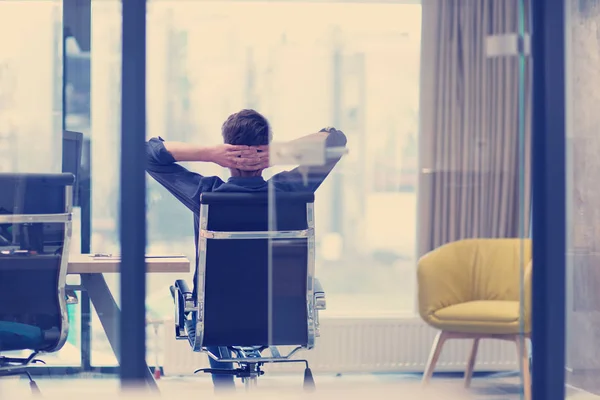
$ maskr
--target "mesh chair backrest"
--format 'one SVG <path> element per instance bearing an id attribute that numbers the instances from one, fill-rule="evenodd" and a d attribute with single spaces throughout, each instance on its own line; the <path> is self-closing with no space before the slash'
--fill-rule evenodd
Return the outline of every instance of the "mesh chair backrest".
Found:
<path id="1" fill-rule="evenodd" d="M 63 336 L 66 329 L 64 291 L 66 267 L 62 257 L 65 245 L 66 227 L 70 222 L 70 198 L 74 177 L 70 174 L 41 175 L 37 174 L 0 174 L 0 327 L 0 350 L 16 349 L 20 346 L 34 350 L 55 350 L 64 340 Z M 38 341 L 19 332 L 22 328 L 29 332 L 40 332 L 41 336 Z"/>
<path id="2" fill-rule="evenodd" d="M 204 346 L 225 345 L 251 346 L 280 345 L 305 345 L 307 341 L 307 283 L 310 258 L 308 237 L 293 238 L 254 239 L 207 239 L 206 251 L 205 306 L 205 323 Z M 202 196 L 202 206 L 205 211 L 208 206 L 206 230 L 213 232 L 259 232 L 274 231 L 297 231 L 312 232 L 309 228 L 307 208 L 313 204 L 314 194 L 277 193 L 270 203 L 267 194 L 211 193 Z"/>

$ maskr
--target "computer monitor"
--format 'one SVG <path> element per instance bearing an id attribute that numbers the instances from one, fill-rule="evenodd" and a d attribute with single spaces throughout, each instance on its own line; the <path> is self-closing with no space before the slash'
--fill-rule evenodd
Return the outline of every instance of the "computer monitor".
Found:
<path id="1" fill-rule="evenodd" d="M 75 182 L 73 188 L 73 206 L 79 206 L 79 186 L 82 158 L 83 134 L 79 132 L 67 131 L 63 131 L 62 167 L 62 172 L 72 173 L 75 177 Z"/>

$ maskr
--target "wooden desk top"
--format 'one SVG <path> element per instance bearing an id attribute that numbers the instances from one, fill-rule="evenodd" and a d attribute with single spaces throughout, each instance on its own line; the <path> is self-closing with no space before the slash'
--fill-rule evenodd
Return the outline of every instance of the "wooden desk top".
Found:
<path id="1" fill-rule="evenodd" d="M 119 273 L 120 258 L 103 258 L 99 257 L 95 258 L 87 254 L 69 255 L 68 274 L 103 273 Z M 170 258 L 146 258 L 147 268 L 147 273 L 190 273 L 190 261 L 185 257 L 172 257 Z"/>

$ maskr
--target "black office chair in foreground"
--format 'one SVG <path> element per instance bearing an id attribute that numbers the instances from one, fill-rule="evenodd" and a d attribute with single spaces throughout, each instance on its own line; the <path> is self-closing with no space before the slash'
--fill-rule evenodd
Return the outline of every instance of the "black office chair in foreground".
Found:
<path id="1" fill-rule="evenodd" d="M 171 289 L 176 305 L 175 329 L 177 339 L 188 339 L 193 351 L 206 352 L 210 358 L 223 362 L 233 362 L 239 366 L 235 370 L 203 369 L 195 371 L 215 374 L 230 374 L 242 379 L 247 389 L 257 384 L 257 378 L 264 373 L 261 369 L 266 363 L 282 363 L 297 362 L 305 364 L 304 388 L 308 390 L 314 389 L 313 377 L 306 360 L 291 358 L 301 349 L 312 349 L 319 334 L 318 311 L 325 309 L 325 294 L 315 278 L 314 194 L 277 193 L 249 193 L 207 193 L 202 195 L 199 226 L 199 267 L 196 285 L 197 291 L 196 297 L 184 281 L 178 280 Z M 207 347 L 228 347 L 235 357 L 227 359 L 208 352 Z M 286 354 L 281 354 L 277 346 L 291 346 L 292 350 Z"/>
<path id="2" fill-rule="evenodd" d="M 28 370 L 31 364 L 42 361 L 35 358 L 41 353 L 55 352 L 61 349 L 67 339 L 68 327 L 68 317 L 66 309 L 67 297 L 65 290 L 72 211 L 72 188 L 75 177 L 71 174 L 0 174 L 0 377 L 12 375 L 27 375 L 33 392 L 39 391 Z M 14 351 L 30 351 L 27 357 L 12 357 L 5 354 Z"/>

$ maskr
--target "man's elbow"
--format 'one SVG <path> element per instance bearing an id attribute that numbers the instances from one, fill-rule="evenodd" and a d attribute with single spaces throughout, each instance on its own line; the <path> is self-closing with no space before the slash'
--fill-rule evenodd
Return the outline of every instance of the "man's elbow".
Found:
<path id="1" fill-rule="evenodd" d="M 146 145 L 146 151 L 145 170 L 149 173 L 157 172 L 161 168 L 162 164 L 160 159 L 156 155 L 152 148 L 151 144 L 147 142 Z"/>
<path id="2" fill-rule="evenodd" d="M 146 160 L 146 171 L 150 171 L 152 166 L 157 164 L 153 153 L 150 141 L 145 142 Z"/>
<path id="3" fill-rule="evenodd" d="M 327 138 L 326 143 L 327 147 L 345 147 L 347 143 L 347 138 L 345 134 L 340 130 L 336 130 L 330 133 Z"/>
<path id="4" fill-rule="evenodd" d="M 338 131 L 340 135 L 340 147 L 346 147 L 347 143 L 347 138 L 346 136 L 342 131 Z"/>
<path id="5" fill-rule="evenodd" d="M 146 142 L 146 170 L 151 171 L 162 166 L 173 164 L 175 161 L 170 153 L 164 148 L 163 142 L 161 138 L 152 138 Z"/>

